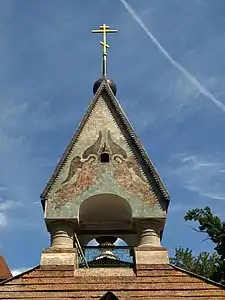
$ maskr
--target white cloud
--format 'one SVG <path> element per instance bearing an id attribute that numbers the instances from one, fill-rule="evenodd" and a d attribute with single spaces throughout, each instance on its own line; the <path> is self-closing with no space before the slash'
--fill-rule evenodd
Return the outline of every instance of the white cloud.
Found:
<path id="1" fill-rule="evenodd" d="M 172 57 L 157 39 L 148 29 L 145 25 L 142 20 L 129 4 L 124 0 L 120 0 L 120 1 L 131 15 L 133 18 L 141 27 L 158 49 L 168 60 L 177 70 L 181 72 L 184 77 L 198 89 L 200 93 L 204 95 L 209 99 L 220 109 L 224 112 L 225 112 L 225 105 L 220 101 L 191 74 L 180 64 Z"/>
<path id="2" fill-rule="evenodd" d="M 30 269 L 31 268 L 22 267 L 20 268 L 11 270 L 12 275 L 15 276 L 24 272 Z"/>
<path id="3" fill-rule="evenodd" d="M 10 212 L 15 209 L 23 205 L 22 204 L 20 201 L 5 200 L 0 196 L 0 230 L 6 228 L 8 226 L 9 222 L 9 212 Z"/>
<path id="4" fill-rule="evenodd" d="M 172 202 L 170 205 L 169 212 L 170 213 L 176 213 L 183 212 L 187 211 L 189 207 L 188 207 L 182 203 L 176 204 Z"/>
<path id="5" fill-rule="evenodd" d="M 0 230 L 5 228 L 7 225 L 7 218 L 5 213 L 1 212 L 0 213 Z"/>
<path id="6" fill-rule="evenodd" d="M 15 202 L 13 201 L 8 200 L 1 202 L 1 197 L 0 199 L 0 211 L 5 211 L 11 209 L 15 204 Z"/>
<path id="7" fill-rule="evenodd" d="M 0 230 L 5 228 L 5 226 L 6 228 L 8 223 L 8 219 L 7 212 L 6 211 L 10 210 L 13 206 L 13 201 L 8 200 L 4 201 L 0 196 Z"/>
<path id="8" fill-rule="evenodd" d="M 202 157 L 198 155 L 179 154 L 174 157 L 171 162 L 173 166 L 169 168 L 168 173 L 173 177 L 180 181 L 183 186 L 188 190 L 196 193 L 200 196 L 216 200 L 225 200 L 225 189 L 224 185 L 225 177 L 225 164 L 218 160 L 213 157 Z"/>

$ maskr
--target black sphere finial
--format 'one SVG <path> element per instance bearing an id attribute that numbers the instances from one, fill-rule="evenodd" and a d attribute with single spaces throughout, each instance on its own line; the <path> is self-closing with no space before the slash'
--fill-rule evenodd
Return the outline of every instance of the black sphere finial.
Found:
<path id="1" fill-rule="evenodd" d="M 104 75 L 96 81 L 93 86 L 93 91 L 94 95 L 95 95 L 98 89 L 103 81 L 106 81 L 110 87 L 114 95 L 116 95 L 117 90 L 116 85 L 114 82 L 115 81 L 110 80 L 107 76 Z"/>

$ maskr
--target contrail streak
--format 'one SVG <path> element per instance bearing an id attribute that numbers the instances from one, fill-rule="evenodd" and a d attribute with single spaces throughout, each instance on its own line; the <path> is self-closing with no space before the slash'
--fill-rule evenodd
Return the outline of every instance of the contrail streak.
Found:
<path id="1" fill-rule="evenodd" d="M 210 92 L 192 75 L 181 65 L 170 56 L 170 55 L 164 48 L 160 43 L 148 29 L 145 25 L 142 20 L 128 3 L 124 0 L 119 0 L 130 14 L 133 18 L 140 26 L 146 33 L 157 47 L 160 52 L 169 60 L 171 64 L 181 72 L 198 90 L 209 99 L 218 107 L 225 112 L 225 105 L 221 102 Z"/>

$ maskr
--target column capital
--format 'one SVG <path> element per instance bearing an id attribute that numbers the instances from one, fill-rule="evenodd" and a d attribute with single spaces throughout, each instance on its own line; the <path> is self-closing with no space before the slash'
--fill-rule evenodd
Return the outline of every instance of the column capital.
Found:
<path id="1" fill-rule="evenodd" d="M 157 232 L 160 232 L 161 224 L 159 220 L 153 219 L 141 219 L 136 221 L 136 225 L 137 231 L 141 231 L 147 229 L 152 229 Z"/>
<path id="2" fill-rule="evenodd" d="M 142 219 L 144 220 L 139 220 L 136 222 L 136 226 L 137 232 L 140 238 L 139 247 L 145 246 L 150 247 L 160 247 L 160 223 L 158 220 L 152 219 Z"/>
<path id="3" fill-rule="evenodd" d="M 58 221 L 52 221 L 48 223 L 48 229 L 50 233 L 51 237 L 51 247 L 58 248 L 73 248 L 74 244 L 74 237 L 75 225 L 73 222 L 60 220 Z"/>

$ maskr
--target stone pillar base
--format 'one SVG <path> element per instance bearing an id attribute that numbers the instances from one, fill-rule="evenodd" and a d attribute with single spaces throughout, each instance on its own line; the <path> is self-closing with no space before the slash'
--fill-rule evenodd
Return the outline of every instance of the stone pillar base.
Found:
<path id="1" fill-rule="evenodd" d="M 43 266 L 73 266 L 75 270 L 78 266 L 78 260 L 77 249 L 75 248 L 70 249 L 54 248 L 47 248 L 43 250 L 41 256 L 41 260 L 40 265 Z"/>
<path id="2" fill-rule="evenodd" d="M 169 264 L 169 260 L 168 253 L 167 249 L 163 247 L 151 247 L 145 246 L 147 247 L 141 246 L 143 247 L 136 247 L 135 250 L 136 266 L 140 265 L 159 264 Z"/>

